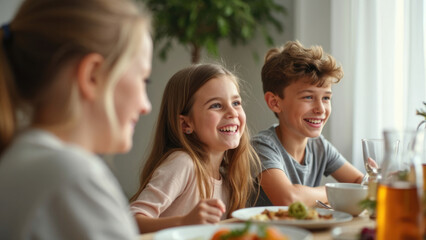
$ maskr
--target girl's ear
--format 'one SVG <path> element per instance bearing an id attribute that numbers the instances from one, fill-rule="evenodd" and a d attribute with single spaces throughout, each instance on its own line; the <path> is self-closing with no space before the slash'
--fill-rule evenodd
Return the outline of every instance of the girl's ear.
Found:
<path id="1" fill-rule="evenodd" d="M 268 106 L 272 111 L 276 113 L 280 113 L 282 110 L 280 106 L 280 101 L 279 96 L 278 96 L 273 93 L 268 91 L 264 95 L 265 100 Z"/>
<path id="2" fill-rule="evenodd" d="M 190 124 L 189 117 L 187 116 L 181 115 L 179 116 L 180 120 L 181 127 L 184 133 L 187 134 L 191 134 L 193 131 L 193 129 Z"/>
<path id="3" fill-rule="evenodd" d="M 101 81 L 102 76 L 101 75 L 101 66 L 104 60 L 104 58 L 100 54 L 92 53 L 83 57 L 83 59 L 79 62 L 77 72 L 77 80 L 78 84 L 81 94 L 85 99 L 92 100 L 96 98 L 100 91 L 103 86 L 103 81 Z"/>

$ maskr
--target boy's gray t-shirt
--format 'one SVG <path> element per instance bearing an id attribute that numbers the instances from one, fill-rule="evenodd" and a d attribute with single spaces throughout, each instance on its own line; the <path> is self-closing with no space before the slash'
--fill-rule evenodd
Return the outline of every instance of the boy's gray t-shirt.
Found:
<path id="1" fill-rule="evenodd" d="M 322 176 L 327 176 L 331 174 L 341 167 L 347 160 L 338 152 L 336 148 L 321 135 L 316 138 L 309 138 L 305 150 L 305 156 L 303 165 L 294 160 L 292 156 L 284 149 L 276 133 L 275 129 L 276 125 L 274 125 L 267 129 L 260 132 L 255 136 L 251 140 L 254 148 L 259 156 L 262 163 L 262 171 L 269 169 L 280 169 L 283 171 L 293 184 L 298 184 L 313 187 L 319 186 L 322 178 Z M 261 188 L 261 192 L 259 198 L 256 203 L 257 206 L 268 206 L 272 204 Z"/>

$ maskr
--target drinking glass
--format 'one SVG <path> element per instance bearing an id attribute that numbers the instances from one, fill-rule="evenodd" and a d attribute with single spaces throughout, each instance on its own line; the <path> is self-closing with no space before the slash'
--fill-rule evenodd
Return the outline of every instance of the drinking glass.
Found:
<path id="1" fill-rule="evenodd" d="M 378 183 L 381 177 L 381 166 L 383 161 L 385 150 L 384 139 L 362 139 L 362 145 L 364 164 L 366 173 L 361 184 L 364 185 L 368 185 L 368 192 L 367 199 L 363 201 L 365 207 L 368 211 L 369 215 L 371 219 L 376 219 L 376 209 L 377 189 Z"/>
<path id="2" fill-rule="evenodd" d="M 377 240 L 394 239 L 421 239 L 423 230 L 422 197 L 423 190 L 422 186 L 423 180 L 421 166 L 421 159 L 423 144 L 423 136 L 420 132 L 407 130 L 405 131 L 389 130 L 391 131 L 384 131 L 385 151 L 385 155 L 381 170 L 382 177 L 379 183 L 377 195 Z"/>
<path id="3" fill-rule="evenodd" d="M 381 167 L 384 156 L 385 151 L 384 140 L 382 139 L 362 139 L 362 146 L 364 163 L 365 169 L 367 173 L 365 178 L 363 180 L 363 184 L 367 183 L 369 178 L 378 178 L 381 172 Z"/>

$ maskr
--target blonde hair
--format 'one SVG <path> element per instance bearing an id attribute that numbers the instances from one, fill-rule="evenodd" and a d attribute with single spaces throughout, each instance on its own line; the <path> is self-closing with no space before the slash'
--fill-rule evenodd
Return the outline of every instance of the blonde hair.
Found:
<path id="1" fill-rule="evenodd" d="M 165 160 L 172 153 L 176 151 L 184 151 L 189 154 L 194 163 L 197 179 L 198 188 L 201 198 L 205 199 L 212 196 L 212 190 L 211 181 L 207 170 L 208 158 L 205 153 L 204 146 L 195 134 L 185 135 L 180 122 L 179 115 L 189 115 L 195 100 L 194 96 L 197 91 L 210 80 L 218 77 L 225 76 L 232 80 L 239 90 L 238 79 L 229 71 L 220 65 L 212 64 L 197 64 L 179 71 L 173 75 L 167 84 L 163 96 L 160 111 L 157 122 L 152 149 L 143 169 L 140 179 L 140 187 L 136 194 L 130 200 L 135 201 L 142 191 L 149 182 L 154 172 Z M 239 146 L 234 149 L 227 150 L 222 165 L 222 174 L 225 183 L 229 185 L 231 194 L 230 205 L 228 208 L 230 213 L 237 209 L 245 207 L 254 189 L 254 180 L 252 173 L 256 172 L 260 167 L 260 163 L 256 154 L 249 141 L 250 137 L 247 125 L 242 135 Z"/>
<path id="2" fill-rule="evenodd" d="M 321 87 L 325 84 L 332 83 L 338 83 L 343 76 L 343 71 L 341 67 L 337 65 L 336 60 L 330 55 L 326 54 L 320 46 L 313 46 L 310 48 L 305 48 L 299 41 L 288 41 L 284 46 L 270 49 L 266 54 L 264 64 L 262 68 L 261 75 L 264 93 L 271 92 L 283 98 L 283 91 L 287 86 L 296 81 L 302 80 L 316 86 Z"/>
<path id="3" fill-rule="evenodd" d="M 32 122 L 43 121 L 38 110 L 47 104 L 54 104 L 56 118 L 51 120 L 57 122 L 72 122 L 79 114 L 78 90 L 76 85 L 66 79 L 61 79 L 56 76 L 69 62 L 77 62 L 86 55 L 92 53 L 97 53 L 103 56 L 105 62 L 102 66 L 102 72 L 108 76 L 104 83 L 104 106 L 113 130 L 117 122 L 113 105 L 113 90 L 118 79 L 129 63 L 144 34 L 149 34 L 150 16 L 139 8 L 130 0 L 117 1 L 113 0 L 41 0 L 35 1 L 27 0 L 22 5 L 13 19 L 7 26 L 10 32 L 0 31 L 0 39 L 4 41 L 0 49 L 0 105 L 2 112 L 0 119 L 0 153 L 7 147 L 17 129 L 17 111 L 25 110 Z"/>

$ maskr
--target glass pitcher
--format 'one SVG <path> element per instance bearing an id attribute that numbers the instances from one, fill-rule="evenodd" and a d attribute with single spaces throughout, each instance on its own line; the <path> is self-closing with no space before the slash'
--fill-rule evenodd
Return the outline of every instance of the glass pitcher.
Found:
<path id="1" fill-rule="evenodd" d="M 381 173 L 382 177 L 379 183 L 377 195 L 377 214 L 376 218 L 377 224 L 377 239 L 381 240 L 394 239 L 422 239 L 423 229 L 422 199 L 423 193 L 423 181 L 421 165 L 421 160 L 423 152 L 423 132 L 412 130 L 401 131 L 395 130 L 384 131 L 385 149 L 385 158 L 382 167 Z"/>

